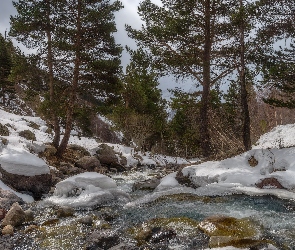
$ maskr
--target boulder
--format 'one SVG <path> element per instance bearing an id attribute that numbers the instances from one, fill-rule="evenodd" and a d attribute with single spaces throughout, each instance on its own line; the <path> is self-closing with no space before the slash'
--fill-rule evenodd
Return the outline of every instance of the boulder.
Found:
<path id="1" fill-rule="evenodd" d="M 101 144 L 99 149 L 96 151 L 97 157 L 99 160 L 101 164 L 110 165 L 112 165 L 119 164 L 118 157 L 116 155 L 115 151 L 109 146 L 105 144 Z"/>
<path id="2" fill-rule="evenodd" d="M 99 231 L 94 231 L 86 240 L 86 250 L 95 249 L 109 249 L 119 244 L 119 235 L 115 234 L 117 233 L 111 230 L 101 230 Z"/>
<path id="3" fill-rule="evenodd" d="M 24 221 L 25 223 L 26 218 L 26 214 L 25 213 L 18 203 L 14 203 L 10 209 L 7 213 L 5 217 L 2 222 L 2 226 L 12 225 L 13 226 L 20 226 Z"/>
<path id="4" fill-rule="evenodd" d="M 14 229 L 12 225 L 6 225 L 2 230 L 2 235 L 13 235 L 14 233 Z"/>
<path id="5" fill-rule="evenodd" d="M 48 173 L 49 174 L 44 174 L 29 176 L 21 175 L 7 172 L 7 171 L 3 169 L 1 165 L 0 166 L 0 172 L 2 176 L 1 179 L 4 183 L 16 190 L 22 192 L 30 192 L 35 199 L 40 199 L 42 195 L 42 194 L 47 193 L 50 191 L 52 184 L 52 176 Z"/>
<path id="6" fill-rule="evenodd" d="M 72 217 L 74 215 L 75 211 L 73 208 L 64 206 L 65 207 L 60 207 L 56 212 L 58 218 L 68 217 Z"/>
<path id="7" fill-rule="evenodd" d="M 100 168 L 101 166 L 100 162 L 96 157 L 92 156 L 84 156 L 75 163 L 75 166 L 79 168 L 81 168 L 88 171 L 94 171 L 95 168 Z"/>
<path id="8" fill-rule="evenodd" d="M 189 176 L 185 176 L 182 171 L 181 169 L 180 171 L 178 171 L 175 178 L 178 182 L 179 184 L 189 187 L 193 188 L 197 188 L 198 186 L 192 182 L 192 181 Z"/>
<path id="9" fill-rule="evenodd" d="M 8 211 L 12 205 L 14 203 L 18 202 L 19 204 L 23 204 L 23 200 L 20 198 L 15 194 L 12 191 L 0 189 L 0 208 L 4 210 Z"/>
<path id="10" fill-rule="evenodd" d="M 224 216 L 211 216 L 199 223 L 198 228 L 209 236 L 210 236 L 209 244 L 209 248 L 230 246 L 247 248 L 250 247 L 254 247 L 261 244 L 266 243 L 260 240 L 262 230 L 261 226 L 251 220 L 247 218 L 238 219 L 236 218 Z"/>
<path id="11" fill-rule="evenodd" d="M 154 190 L 160 183 L 160 179 L 154 178 L 152 179 L 151 179 L 143 181 L 137 182 L 133 184 L 132 191 L 141 190 Z"/>
<path id="12" fill-rule="evenodd" d="M 27 210 L 23 212 L 25 212 L 25 216 L 26 222 L 30 222 L 34 220 L 34 214 L 32 210 L 30 209 Z"/>
<path id="13" fill-rule="evenodd" d="M 78 222 L 85 225 L 92 226 L 93 224 L 93 218 L 89 215 L 82 217 L 77 220 L 77 222 Z"/>
<path id="14" fill-rule="evenodd" d="M 125 162 L 125 161 L 121 159 L 125 159 L 123 158 L 119 159 L 119 157 L 117 157 L 116 152 L 109 146 L 105 144 L 101 144 L 99 149 L 96 152 L 96 156 L 99 160 L 101 164 L 108 167 L 108 169 L 114 170 L 114 168 L 117 172 L 121 172 L 126 171 L 126 168 L 121 164 Z"/>
<path id="15" fill-rule="evenodd" d="M 256 183 L 256 185 L 258 188 L 265 189 L 270 189 L 268 188 L 277 189 L 285 189 L 277 179 L 273 177 L 269 178 L 266 178 L 259 181 L 261 182 Z"/>

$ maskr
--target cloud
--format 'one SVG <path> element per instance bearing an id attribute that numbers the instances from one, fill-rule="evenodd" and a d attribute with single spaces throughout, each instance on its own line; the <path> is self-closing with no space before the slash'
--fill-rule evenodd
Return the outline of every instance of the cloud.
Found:
<path id="1" fill-rule="evenodd" d="M 16 11 L 12 4 L 12 1 L 3 0 L 1 1 L 0 16 L 0 31 L 4 36 L 5 30 L 9 31 L 10 25 L 9 23 L 10 19 L 10 15 L 12 15 L 16 14 Z"/>

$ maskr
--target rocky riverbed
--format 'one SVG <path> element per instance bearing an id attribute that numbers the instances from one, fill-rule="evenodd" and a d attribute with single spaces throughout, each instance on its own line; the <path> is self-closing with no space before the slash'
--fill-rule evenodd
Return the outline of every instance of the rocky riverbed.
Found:
<path id="1" fill-rule="evenodd" d="M 1 203 L 7 210 L 6 215 L 2 222 L 2 234 L 0 238 L 1 249 L 55 249 L 113 249 L 199 249 L 208 249 L 231 246 L 229 249 L 295 249 L 295 240 L 292 228 L 295 222 L 295 202 L 284 200 L 271 196 L 254 197 L 243 195 L 215 196 L 200 196 L 183 192 L 164 195 L 149 202 L 135 205 L 132 202 L 153 193 L 155 178 L 165 175 L 163 168 L 152 169 L 146 166 L 138 170 L 110 175 L 120 189 L 130 195 L 131 203 L 113 200 L 93 207 L 83 208 L 74 208 L 66 206 L 50 205 L 44 201 L 48 196 L 32 203 L 25 203 L 11 193 L 6 191 L 1 193 Z"/>

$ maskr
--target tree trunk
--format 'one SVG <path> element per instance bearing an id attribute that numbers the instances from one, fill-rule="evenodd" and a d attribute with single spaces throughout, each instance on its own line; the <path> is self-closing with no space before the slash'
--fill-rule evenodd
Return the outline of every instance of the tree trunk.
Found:
<path id="1" fill-rule="evenodd" d="M 248 103 L 248 97 L 246 85 L 245 68 L 245 47 L 244 32 L 245 28 L 244 25 L 244 21 L 243 0 L 240 0 L 240 7 L 243 16 L 241 20 L 240 31 L 240 60 L 241 65 L 240 74 L 241 96 L 242 118 L 243 116 L 243 142 L 245 150 L 247 151 L 251 149 L 250 125 L 250 119 Z"/>
<path id="2" fill-rule="evenodd" d="M 76 23 L 77 27 L 77 31 L 75 45 L 75 56 L 74 67 L 72 85 L 70 93 L 68 105 L 66 115 L 66 124 L 64 136 L 58 148 L 56 155 L 61 158 L 65 151 L 70 137 L 71 129 L 72 131 L 73 118 L 74 108 L 76 103 L 77 97 L 77 91 L 79 79 L 80 69 L 80 61 L 81 53 L 80 55 L 81 45 L 81 14 L 82 10 L 81 1 L 83 0 L 78 0 L 77 11 L 77 21 Z"/>
<path id="3" fill-rule="evenodd" d="M 204 157 L 209 157 L 211 154 L 211 143 L 209 131 L 208 112 L 209 105 L 210 89 L 210 81 L 211 83 L 210 74 L 210 68 L 211 62 L 210 64 L 211 55 L 210 57 L 211 49 L 211 28 L 210 17 L 211 19 L 210 12 L 210 0 L 206 0 L 205 7 L 205 39 L 203 59 L 203 88 L 201 100 L 200 121 L 200 127 L 199 129 L 201 141 L 201 145 L 202 153 Z"/>
<path id="4" fill-rule="evenodd" d="M 46 13 L 47 21 L 47 25 L 48 25 L 46 29 L 47 41 L 48 45 L 47 62 L 49 73 L 49 86 L 50 110 L 50 114 L 51 120 L 53 124 L 54 129 L 54 133 L 53 146 L 56 148 L 58 148 L 60 140 L 60 127 L 58 117 L 57 117 L 55 109 L 54 110 L 53 105 L 55 105 L 54 90 L 54 82 L 53 63 L 52 44 L 51 27 L 50 29 L 51 24 L 50 17 L 50 12 L 51 8 L 50 4 L 50 0 L 46 1 L 47 6 Z"/>

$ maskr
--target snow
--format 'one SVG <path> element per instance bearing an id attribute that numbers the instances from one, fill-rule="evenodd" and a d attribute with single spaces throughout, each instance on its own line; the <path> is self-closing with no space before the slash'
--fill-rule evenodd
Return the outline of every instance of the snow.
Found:
<path id="1" fill-rule="evenodd" d="M 7 148 L 9 149 L 3 149 L 3 150 L 0 156 L 0 163 L 2 168 L 8 172 L 14 174 L 28 176 L 32 176 L 44 174 L 48 174 L 50 172 L 49 168 L 43 160 L 32 154 L 28 152 L 23 149 L 18 150 Z"/>
<path id="2" fill-rule="evenodd" d="M 189 165 L 182 170 L 183 174 L 189 176 L 192 181 L 198 188 L 194 189 L 184 187 L 177 182 L 175 173 L 170 174 L 163 178 L 160 184 L 153 193 L 127 204 L 129 206 L 152 200 L 162 195 L 182 192 L 194 193 L 198 195 L 225 195 L 237 193 L 243 193 L 251 195 L 274 195 L 286 199 L 295 199 L 295 124 L 279 126 L 261 137 L 251 150 L 240 155 L 221 161 L 213 161 L 200 163 L 198 159 L 190 161 L 180 158 L 138 151 L 133 148 L 117 144 L 105 143 L 113 148 L 119 158 L 126 157 L 128 166 L 146 165 L 163 166 L 170 164 L 182 164 Z M 37 157 L 37 153 L 42 152 L 45 148 L 44 144 L 52 141 L 52 135 L 47 133 L 47 124 L 39 117 L 20 116 L 12 114 L 0 109 L 0 123 L 7 125 L 10 135 L 1 137 L 8 140 L 7 146 L 0 142 L 0 163 L 4 169 L 11 173 L 20 174 L 29 176 L 39 174 L 50 173 L 45 161 Z M 115 199 L 121 196 L 127 198 L 126 193 L 117 188 L 115 182 L 109 177 L 93 173 L 72 177 L 58 184 L 56 192 L 52 199 L 52 203 L 69 203 L 77 206 L 83 204 L 95 204 Z M 73 131 L 68 144 L 74 144 L 84 147 L 93 155 L 101 144 L 92 138 L 78 136 Z M 282 184 L 285 189 L 275 189 L 269 186 L 262 189 L 257 188 L 256 184 L 266 178 L 275 178 Z M 36 141 L 31 141 L 19 136 L 19 131 L 30 130 L 36 135 Z M 258 162 L 257 166 L 251 167 L 248 161 L 253 156 Z M 81 193 L 74 196 L 66 195 L 80 188 Z M 40 129 L 35 129 L 30 126 L 31 122 L 37 124 Z M 1 188 L 8 189 L 10 188 L 1 183 Z M 31 200 L 27 196 L 25 200 Z M 18 193 L 20 197 L 24 196 Z"/>
<path id="3" fill-rule="evenodd" d="M 22 199 L 24 201 L 28 203 L 30 203 L 34 201 L 34 198 L 32 196 L 24 194 L 17 192 L 6 185 L 0 180 L 0 189 L 7 190 L 12 192 Z"/>
<path id="4" fill-rule="evenodd" d="M 53 138 L 52 135 L 47 133 L 48 128 L 45 121 L 38 117 L 34 117 L 17 115 L 7 112 L 0 108 L 0 123 L 8 128 L 9 132 L 9 136 L 2 136 L 0 137 L 8 140 L 8 144 L 4 145 L 0 139 L 0 163 L 5 170 L 11 173 L 28 176 L 44 174 L 49 172 L 49 168 L 44 160 L 40 159 L 37 154 L 45 150 L 45 143 L 51 143 Z M 137 166 L 138 163 L 145 164 L 162 165 L 178 163 L 188 164 L 189 162 L 181 158 L 170 157 L 148 153 L 138 152 L 132 148 L 117 144 L 106 144 L 114 148 L 118 157 L 126 157 L 128 166 Z M 89 151 L 93 155 L 102 143 L 98 143 L 95 139 L 85 137 L 77 136 L 77 132 L 73 131 L 69 140 L 69 144 L 75 144 L 83 147 Z M 31 141 L 19 136 L 19 132 L 24 130 L 29 130 L 35 134 L 36 141 Z M 104 197 L 124 196 L 126 194 L 117 189 L 105 191 L 104 188 Z M 29 202 L 33 201 L 33 198 L 14 191 L 18 196 Z M 2 182 L 0 188 L 10 190 L 12 190 Z M 35 129 L 31 127 L 31 123 L 37 124 L 40 129 Z M 91 185 L 87 187 L 91 189 Z M 94 196 L 93 194 L 88 196 Z"/>
<path id="5" fill-rule="evenodd" d="M 177 173 L 170 174 L 162 179 L 159 185 L 152 193 L 126 204 L 126 207 L 132 207 L 144 203 L 153 201 L 162 196 L 180 193 L 189 193 L 201 196 L 216 196 L 236 194 L 245 194 L 254 196 L 273 195 L 283 199 L 288 199 L 295 200 L 295 147 L 290 147 L 290 145 L 295 145 L 295 125 L 286 125 L 277 127 L 270 132 L 262 136 L 252 150 L 246 152 L 240 155 L 220 161 L 210 161 L 201 163 L 195 162 L 182 169 L 184 176 L 188 176 L 197 188 L 196 189 L 185 187 L 179 184 L 175 178 Z M 267 178 L 274 178 L 280 182 L 284 189 L 279 189 L 272 186 L 266 186 L 262 189 L 258 188 L 256 184 Z M 259 163 L 255 166 L 250 166 L 248 161 L 253 156 Z M 280 148 L 283 146 L 288 148 Z"/>
<path id="6" fill-rule="evenodd" d="M 162 178 L 160 183 L 157 187 L 155 191 L 161 191 L 175 187 L 178 187 L 179 185 L 179 184 L 175 178 L 176 176 L 176 172 L 174 173 L 172 173 L 168 175 L 163 178 Z"/>
<path id="7" fill-rule="evenodd" d="M 44 200 L 44 204 L 53 204 L 63 206 L 69 206 L 77 208 L 86 207 L 91 207 L 109 202 L 116 200 L 127 201 L 131 200 L 128 194 L 118 189 L 115 181 L 111 178 L 101 174 L 94 172 L 87 172 L 85 173 L 79 174 L 68 178 L 58 183 L 55 188 L 54 195 Z"/>
<path id="8" fill-rule="evenodd" d="M 265 148 L 263 149 L 270 148 L 284 148 L 288 147 L 295 146 L 295 139 L 294 141 L 295 135 L 295 124 L 288 124 L 286 125 L 280 125 L 276 127 L 269 132 L 263 135 L 262 135 L 253 148 Z"/>

